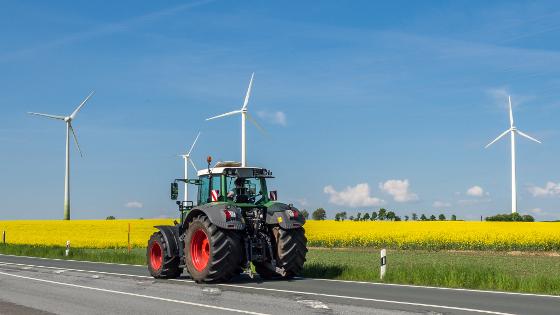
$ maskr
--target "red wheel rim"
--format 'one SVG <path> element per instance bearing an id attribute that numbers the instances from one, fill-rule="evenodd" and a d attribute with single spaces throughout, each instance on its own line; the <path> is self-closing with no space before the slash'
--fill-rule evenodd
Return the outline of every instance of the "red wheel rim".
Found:
<path id="1" fill-rule="evenodd" d="M 153 242 L 150 251 L 150 261 L 151 265 L 154 270 L 159 270 L 161 266 L 163 261 L 163 257 L 162 250 L 158 242 Z"/>
<path id="2" fill-rule="evenodd" d="M 195 231 L 192 237 L 190 247 L 190 251 L 192 262 L 196 270 L 200 272 L 204 270 L 207 266 L 210 254 L 210 250 L 209 241 L 207 235 L 202 229 L 198 229 L 200 230 Z"/>

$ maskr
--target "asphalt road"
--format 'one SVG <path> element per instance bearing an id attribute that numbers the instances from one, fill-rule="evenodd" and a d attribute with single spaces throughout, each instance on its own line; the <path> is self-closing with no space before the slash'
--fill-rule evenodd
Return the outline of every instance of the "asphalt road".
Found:
<path id="1" fill-rule="evenodd" d="M 496 292 L 354 282 L 313 279 L 297 279 L 289 281 L 262 281 L 243 276 L 228 284 L 204 285 L 196 284 L 187 277 L 171 280 L 156 280 L 149 276 L 145 266 L 110 264 L 0 255 L 0 314 L 184 314 L 190 311 L 202 314 L 443 314 L 560 314 L 560 296 L 521 294 Z"/>

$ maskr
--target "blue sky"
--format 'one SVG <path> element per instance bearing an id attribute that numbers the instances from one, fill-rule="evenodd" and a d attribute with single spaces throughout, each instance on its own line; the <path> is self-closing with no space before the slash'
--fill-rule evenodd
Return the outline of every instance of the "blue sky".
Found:
<path id="1" fill-rule="evenodd" d="M 279 198 L 306 209 L 325 208 L 331 216 L 342 209 L 350 213 L 387 207 L 402 215 L 414 212 L 456 214 L 466 220 L 510 210 L 510 170 L 509 141 L 502 141 L 486 150 L 483 146 L 508 127 L 506 96 L 512 94 L 517 127 L 543 141 L 542 145 L 518 139 L 518 183 L 520 211 L 544 220 L 560 218 L 560 176 L 556 160 L 560 153 L 560 97 L 560 7 L 556 2 L 514 1 L 392 1 L 386 4 L 367 1 L 277 2 L 273 1 L 178 1 L 97 3 L 88 1 L 34 2 L 4 1 L 0 13 L 0 196 L 0 219 L 62 218 L 65 131 L 63 123 L 27 116 L 27 110 L 68 115 L 93 88 L 96 94 L 73 122 L 86 157 L 82 158 L 72 150 L 72 218 L 176 216 L 175 204 L 168 198 L 169 181 L 182 175 L 182 161 L 175 156 L 188 147 L 200 129 L 202 135 L 193 155 L 197 166 L 202 167 L 207 154 L 223 160 L 240 159 L 240 117 L 205 122 L 205 118 L 241 107 L 251 72 L 257 73 L 249 109 L 269 133 L 262 136 L 252 125 L 248 127 L 248 163 L 270 168 L 277 177 L 271 185 L 279 191 Z"/>

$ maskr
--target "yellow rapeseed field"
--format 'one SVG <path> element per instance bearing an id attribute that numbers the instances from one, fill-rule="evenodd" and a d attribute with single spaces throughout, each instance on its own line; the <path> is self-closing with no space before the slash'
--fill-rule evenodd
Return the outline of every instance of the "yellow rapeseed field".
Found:
<path id="1" fill-rule="evenodd" d="M 560 250 L 560 223 L 474 222 L 451 221 L 439 222 L 382 222 L 378 221 L 366 222 L 353 222 L 315 221 L 309 220 L 305 226 L 309 246 L 328 247 L 384 247 L 406 249 L 432 249 L 483 250 L 537 250 L 541 251 Z M 25 221 L 0 221 L 0 231 L 6 230 L 7 243 L 16 244 L 54 245 L 63 246 L 68 239 L 74 247 L 99 248 L 127 248 L 128 224 L 131 224 L 131 246 L 136 247 L 145 247 L 150 236 L 155 230 L 154 225 L 172 225 L 173 219 L 160 219 L 130 220 L 122 219 L 120 220 L 96 220 L 46 221 L 37 220 Z"/>

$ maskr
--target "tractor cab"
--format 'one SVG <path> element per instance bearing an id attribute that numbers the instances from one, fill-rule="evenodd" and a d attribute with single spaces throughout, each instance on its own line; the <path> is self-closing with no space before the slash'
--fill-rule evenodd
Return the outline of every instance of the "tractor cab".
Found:
<path id="1" fill-rule="evenodd" d="M 199 179 L 197 205 L 201 205 L 214 202 L 225 202 L 235 204 L 239 206 L 250 206 L 261 205 L 269 202 L 271 198 L 268 194 L 266 178 L 273 178 L 271 172 L 267 169 L 255 167 L 241 167 L 240 163 L 236 162 L 219 162 L 212 168 L 205 169 L 198 172 L 198 181 Z M 277 193 L 272 192 L 273 201 Z"/>

